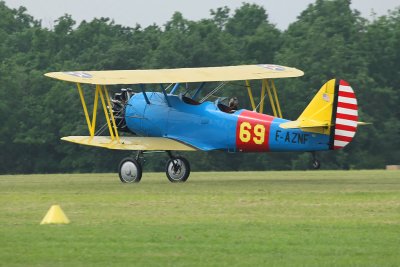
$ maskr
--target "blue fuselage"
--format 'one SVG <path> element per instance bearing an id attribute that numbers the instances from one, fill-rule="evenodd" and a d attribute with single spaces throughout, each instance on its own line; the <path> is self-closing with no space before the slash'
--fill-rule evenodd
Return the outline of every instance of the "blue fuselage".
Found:
<path id="1" fill-rule="evenodd" d="M 329 149 L 329 135 L 305 132 L 299 129 L 284 129 L 278 126 L 287 120 L 242 109 L 231 113 L 224 112 L 215 103 L 207 101 L 200 104 L 188 104 L 176 95 L 168 95 L 169 106 L 163 94 L 155 92 L 146 93 L 150 103 L 149 105 L 142 94 L 135 94 L 128 102 L 125 112 L 125 119 L 129 130 L 140 136 L 161 137 L 171 138 L 205 151 L 216 150 L 222 150 L 234 152 L 292 151 L 316 151 Z"/>

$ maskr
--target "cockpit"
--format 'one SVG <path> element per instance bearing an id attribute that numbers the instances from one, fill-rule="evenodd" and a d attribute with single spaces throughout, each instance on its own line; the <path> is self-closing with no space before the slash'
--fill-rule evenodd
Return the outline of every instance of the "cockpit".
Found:
<path id="1" fill-rule="evenodd" d="M 227 113 L 233 113 L 238 110 L 238 105 L 239 103 L 237 97 L 233 97 L 228 100 L 230 101 L 227 101 L 228 98 L 224 97 L 226 98 L 219 98 L 215 101 L 215 105 L 217 106 L 220 111 Z"/>
<path id="2" fill-rule="evenodd" d="M 180 95 L 180 98 L 184 103 L 192 105 L 200 105 L 201 103 L 191 98 L 187 97 L 183 95 Z"/>
<path id="3" fill-rule="evenodd" d="M 214 103 L 217 108 L 221 111 L 227 113 L 234 113 L 237 109 L 238 111 L 238 100 L 236 97 L 230 98 L 227 102 L 228 98 L 224 97 L 219 97 Z M 201 103 L 189 97 L 183 96 L 185 95 L 180 94 L 179 97 L 182 101 L 183 102 L 190 105 L 200 105 Z"/>

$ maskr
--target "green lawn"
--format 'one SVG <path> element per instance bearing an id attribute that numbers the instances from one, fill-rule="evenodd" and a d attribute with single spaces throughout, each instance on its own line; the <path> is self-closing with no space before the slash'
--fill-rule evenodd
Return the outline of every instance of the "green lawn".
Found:
<path id="1" fill-rule="evenodd" d="M 303 172 L 253 172 L 193 173 L 186 184 L 170 184 L 163 173 L 145 173 L 140 184 L 121 184 L 116 174 L 17 175 L 13 176 L 0 176 L 0 266 L 7 266 L 400 266 L 400 171 L 307 171 Z M 60 204 L 71 221 L 70 225 L 38 225 L 52 204 Z"/>

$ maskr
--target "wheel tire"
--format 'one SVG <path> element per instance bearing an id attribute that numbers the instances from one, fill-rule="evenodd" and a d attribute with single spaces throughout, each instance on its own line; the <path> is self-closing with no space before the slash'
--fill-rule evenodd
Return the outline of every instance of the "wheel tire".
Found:
<path id="1" fill-rule="evenodd" d="M 166 165 L 166 175 L 169 181 L 174 183 L 185 182 L 188 178 L 190 174 L 190 165 L 188 161 L 184 158 L 179 156 L 177 157 L 172 158 L 174 159 L 169 159 Z"/>
<path id="2" fill-rule="evenodd" d="M 312 163 L 312 167 L 314 170 L 318 170 L 321 166 L 321 164 L 319 160 L 314 160 Z"/>
<path id="3" fill-rule="evenodd" d="M 118 170 L 119 174 L 119 177 L 122 183 L 136 183 L 140 182 L 142 175 L 142 168 L 140 164 L 134 159 L 130 158 L 125 158 L 120 162 Z"/>

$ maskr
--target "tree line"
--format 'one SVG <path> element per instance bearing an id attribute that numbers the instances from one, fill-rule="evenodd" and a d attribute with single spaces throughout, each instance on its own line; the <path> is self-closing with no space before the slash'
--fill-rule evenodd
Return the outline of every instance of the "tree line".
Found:
<path id="1" fill-rule="evenodd" d="M 267 10 L 262 6 L 246 3 L 236 10 L 223 7 L 210 11 L 210 17 L 196 21 L 187 19 L 177 11 L 165 25 L 152 25 L 144 28 L 139 25 L 132 27 L 119 25 L 109 18 L 99 18 L 77 24 L 70 15 L 65 15 L 56 20 L 53 29 L 45 28 L 22 7 L 13 10 L 0 0 L 0 173 L 107 172 L 114 172 L 119 161 L 130 153 L 85 147 L 62 142 L 59 137 L 71 135 L 87 135 L 87 129 L 78 94 L 73 85 L 45 78 L 42 74 L 52 71 L 168 68 L 270 63 L 295 67 L 305 71 L 305 77 L 276 81 L 285 118 L 296 119 L 324 82 L 335 77 L 349 81 L 354 88 L 359 102 L 360 120 L 373 123 L 359 129 L 353 142 L 343 150 L 318 154 L 325 169 L 359 169 L 382 168 L 387 164 L 398 164 L 400 159 L 400 49 L 400 8 L 370 21 L 362 17 L 358 11 L 350 9 L 350 0 L 316 0 L 314 4 L 309 5 L 287 29 L 282 31 L 269 21 Z M 204 153 L 186 153 L 191 162 L 193 170 L 271 170 L 308 169 L 310 160 L 310 153 L 232 154 L 218 152 Z M 166 157 L 158 155 L 149 157 L 145 166 L 146 170 L 163 171 Z M 242 100 L 242 108 L 250 107 L 243 86 L 233 85 L 221 93 L 234 94 Z"/>

